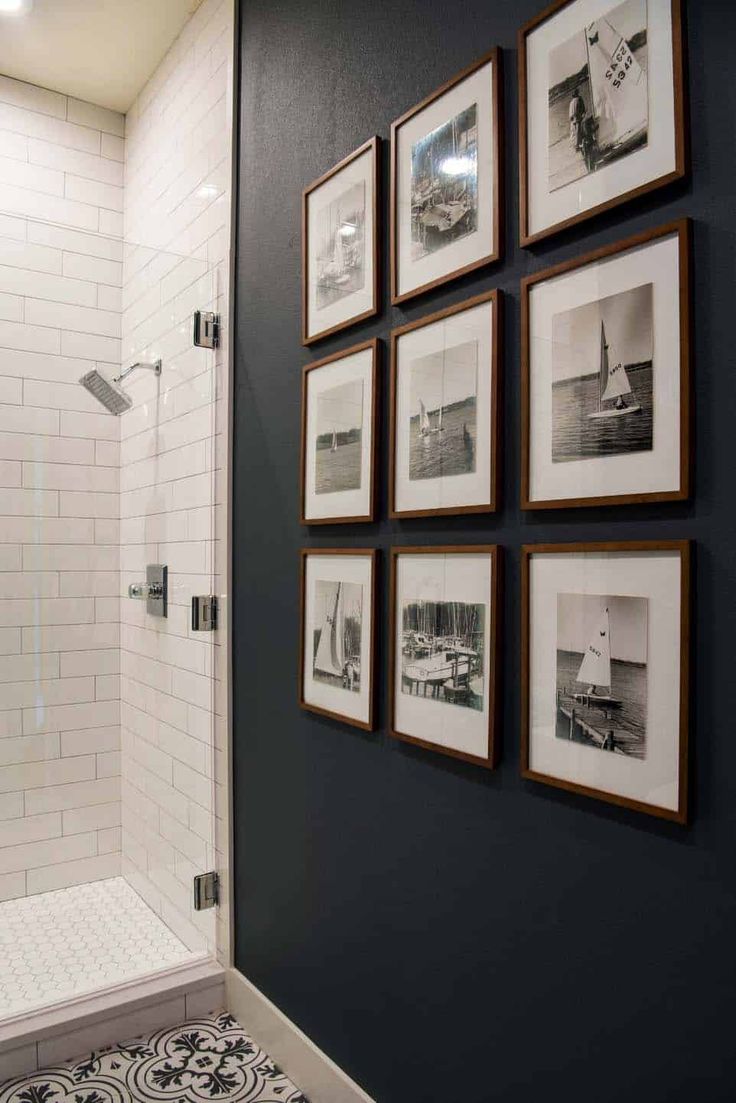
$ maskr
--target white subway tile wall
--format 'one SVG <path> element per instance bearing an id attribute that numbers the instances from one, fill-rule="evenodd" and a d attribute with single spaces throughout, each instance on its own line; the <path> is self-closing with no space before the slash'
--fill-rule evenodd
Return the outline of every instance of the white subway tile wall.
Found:
<path id="1" fill-rule="evenodd" d="M 122 210 L 124 173 L 119 146 L 124 117 L 5 77 L 0 82 L 0 582 L 0 899 L 10 899 L 120 873 L 121 859 L 117 830 L 121 822 L 120 769 L 111 770 L 107 755 L 119 752 L 119 533 L 97 529 L 98 519 L 119 520 L 119 426 L 78 383 L 79 376 L 97 366 L 110 373 L 119 367 L 123 244 L 119 238 L 100 235 L 102 210 Z"/>
<path id="2" fill-rule="evenodd" d="M 224 646 L 224 630 L 213 636 L 191 632 L 191 595 L 225 591 L 224 571 L 227 525 L 224 470 L 227 462 L 227 345 L 215 353 L 192 347 L 192 314 L 195 309 L 220 311 L 227 336 L 227 295 L 229 254 L 232 63 L 232 0 L 204 0 L 126 116 L 124 213 L 126 242 L 122 278 L 122 356 L 125 363 L 162 357 L 162 377 L 139 372 L 128 380 L 134 406 L 120 421 L 120 532 L 122 591 L 141 576 L 148 561 L 169 566 L 170 607 L 166 621 L 149 617 L 141 603 L 123 598 L 121 616 L 122 842 L 123 875 L 190 948 L 206 947 L 227 954 L 227 908 L 220 909 L 221 931 L 215 911 L 193 911 L 192 877 L 213 867 L 227 875 L 226 774 L 214 763 L 226 760 L 226 695 L 218 689 L 214 672 L 227 673 L 214 655 Z"/>
<path id="3" fill-rule="evenodd" d="M 227 908 L 199 913 L 193 910 L 192 877 L 214 867 L 227 878 L 227 715 L 225 629 L 214 637 L 190 631 L 191 595 L 226 591 L 228 408 L 227 359 L 233 0 L 204 0 L 125 117 L 16 81 L 0 80 L 0 900 L 122 874 L 189 949 L 228 952 Z M 121 419 L 108 415 L 77 382 L 93 366 L 110 376 L 122 365 L 161 357 L 163 374 L 137 372 L 125 382 L 135 404 Z M 169 564 L 169 618 L 153 618 L 126 591 L 151 562 Z M 218 310 L 225 338 L 216 353 L 192 347 L 193 310 Z"/>

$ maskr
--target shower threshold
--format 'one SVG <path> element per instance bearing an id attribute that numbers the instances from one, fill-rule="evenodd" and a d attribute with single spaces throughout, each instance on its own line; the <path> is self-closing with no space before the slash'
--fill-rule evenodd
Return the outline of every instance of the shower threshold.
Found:
<path id="1" fill-rule="evenodd" d="M 0 1021 L 167 970 L 203 960 L 203 953 L 188 949 L 121 876 L 0 903 Z"/>

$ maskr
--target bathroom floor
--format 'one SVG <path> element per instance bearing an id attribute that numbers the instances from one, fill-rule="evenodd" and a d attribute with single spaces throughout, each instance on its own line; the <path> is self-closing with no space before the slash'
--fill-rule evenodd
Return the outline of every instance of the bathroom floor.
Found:
<path id="1" fill-rule="evenodd" d="M 164 968 L 197 960 L 201 954 L 191 952 L 166 926 L 121 876 L 0 903 L 0 1019 L 137 977 Z"/>
<path id="2" fill-rule="evenodd" d="M 217 1014 L 161 1030 L 150 1036 L 107 1047 L 80 1060 L 11 1080 L 0 1086 L 0 1103 L 149 1103 L 153 1101 L 177 1103 L 199 1103 L 211 1099 L 227 1103 L 308 1103 L 306 1098 L 227 1012 Z"/>

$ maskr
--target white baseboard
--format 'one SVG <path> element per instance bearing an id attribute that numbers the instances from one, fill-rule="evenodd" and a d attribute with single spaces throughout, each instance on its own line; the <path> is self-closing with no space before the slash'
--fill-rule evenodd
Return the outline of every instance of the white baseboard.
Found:
<path id="1" fill-rule="evenodd" d="M 253 984 L 236 969 L 229 968 L 226 975 L 228 1009 L 244 1029 L 273 1059 L 304 1093 L 311 1103 L 375 1103 L 370 1097 Z"/>

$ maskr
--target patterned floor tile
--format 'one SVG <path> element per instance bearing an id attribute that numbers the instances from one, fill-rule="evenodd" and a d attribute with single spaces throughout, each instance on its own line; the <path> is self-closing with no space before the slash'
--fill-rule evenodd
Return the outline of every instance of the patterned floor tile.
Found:
<path id="1" fill-rule="evenodd" d="M 198 959 L 201 955 L 192 952 L 177 938 L 121 876 L 0 903 L 0 1019 L 150 973 L 158 970 Z"/>
<path id="2" fill-rule="evenodd" d="M 306 1098 L 227 1012 L 217 1014 L 158 1031 L 153 1035 L 102 1049 L 81 1060 L 11 1080 L 0 1086 L 0 1103 L 205 1103 L 214 1099 L 220 1103 L 308 1103 Z"/>

